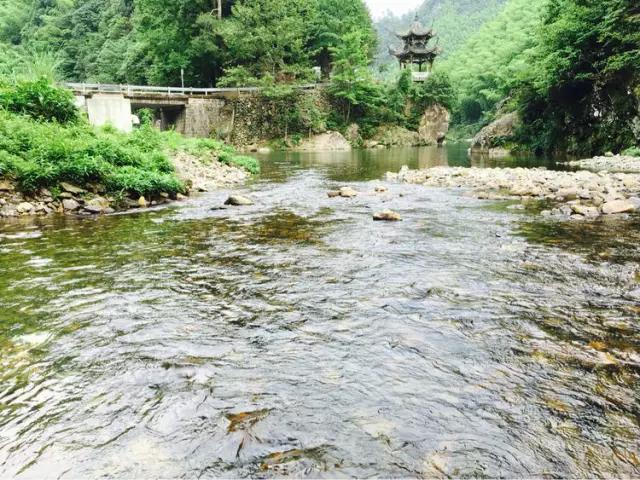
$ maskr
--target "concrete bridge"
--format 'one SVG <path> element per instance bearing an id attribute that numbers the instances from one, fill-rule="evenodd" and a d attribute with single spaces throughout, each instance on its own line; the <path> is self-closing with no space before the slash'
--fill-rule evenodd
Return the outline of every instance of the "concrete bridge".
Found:
<path id="1" fill-rule="evenodd" d="M 73 83 L 64 84 L 75 94 L 77 107 L 86 110 L 91 125 L 100 126 L 109 124 L 122 131 L 129 132 L 133 129 L 134 113 L 144 108 L 152 109 L 155 113 L 157 125 L 163 130 L 173 129 L 187 136 L 207 138 L 215 133 L 219 136 L 227 136 L 233 128 L 234 112 L 230 105 L 234 99 L 259 93 L 260 89 L 255 87 L 241 88 L 189 88 Z M 322 85 L 308 85 L 299 87 L 303 90 L 314 90 Z"/>

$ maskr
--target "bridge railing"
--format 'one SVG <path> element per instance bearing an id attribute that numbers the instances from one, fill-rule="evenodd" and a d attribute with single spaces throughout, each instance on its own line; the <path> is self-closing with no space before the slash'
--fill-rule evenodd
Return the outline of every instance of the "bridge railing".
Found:
<path id="1" fill-rule="evenodd" d="M 65 87 L 79 93 L 87 94 L 92 93 L 121 93 L 125 95 L 144 94 L 177 95 L 213 95 L 223 93 L 247 93 L 260 91 L 259 87 L 219 88 L 166 87 L 150 86 L 126 85 L 87 83 L 64 83 Z M 322 86 L 322 84 L 310 84 L 296 87 L 302 90 L 313 90 Z"/>

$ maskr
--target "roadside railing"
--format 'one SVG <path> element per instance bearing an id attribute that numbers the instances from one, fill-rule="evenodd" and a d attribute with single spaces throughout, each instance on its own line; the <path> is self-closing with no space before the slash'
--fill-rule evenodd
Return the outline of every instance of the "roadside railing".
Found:
<path id="1" fill-rule="evenodd" d="M 109 84 L 89 83 L 64 83 L 65 87 L 79 93 L 85 94 L 94 93 L 120 93 L 126 95 L 145 94 L 174 95 L 202 95 L 204 96 L 225 93 L 248 93 L 260 91 L 262 89 L 257 87 L 221 88 L 164 87 L 152 86 L 124 85 Z M 324 86 L 323 84 L 310 84 L 295 87 L 302 90 L 312 90 Z"/>

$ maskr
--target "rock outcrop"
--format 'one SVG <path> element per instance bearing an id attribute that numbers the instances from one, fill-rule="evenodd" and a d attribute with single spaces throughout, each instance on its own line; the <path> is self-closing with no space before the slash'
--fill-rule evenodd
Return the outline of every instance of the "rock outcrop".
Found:
<path id="1" fill-rule="evenodd" d="M 519 118 L 517 113 L 513 112 L 504 115 L 482 129 L 474 138 L 471 146 L 472 150 L 479 151 L 489 151 L 497 147 L 502 147 L 504 143 L 512 140 L 519 122 Z"/>
<path id="2" fill-rule="evenodd" d="M 373 137 L 368 142 L 371 147 L 375 146 L 376 147 L 381 145 L 386 147 L 409 146 L 414 146 L 425 145 L 418 133 L 396 125 L 383 125 L 376 130 Z"/>
<path id="3" fill-rule="evenodd" d="M 437 104 L 430 107 L 426 110 L 421 118 L 418 130 L 419 137 L 422 143 L 429 145 L 442 144 L 445 139 L 449 129 L 450 119 L 450 114 L 447 109 L 440 105 Z"/>
<path id="4" fill-rule="evenodd" d="M 296 151 L 309 152 L 338 151 L 350 151 L 352 147 L 348 140 L 339 132 L 332 131 L 320 134 L 319 134 L 303 140 L 299 145 L 292 149 Z"/>

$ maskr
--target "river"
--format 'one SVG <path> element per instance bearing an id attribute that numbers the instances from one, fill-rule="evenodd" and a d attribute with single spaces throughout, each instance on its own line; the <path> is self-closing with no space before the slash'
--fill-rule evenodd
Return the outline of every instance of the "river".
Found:
<path id="1" fill-rule="evenodd" d="M 263 158 L 263 175 L 238 192 L 252 196 L 255 206 L 217 210 L 229 192 L 210 192 L 169 208 L 90 219 L 61 218 L 22 220 L 0 225 L 0 477 L 37 478 L 392 477 L 640 477 L 640 221 L 602 219 L 591 223 L 547 221 L 530 212 L 508 209 L 510 203 L 469 199 L 458 191 L 381 182 L 385 171 L 442 164 L 469 165 L 464 145 L 442 149 L 381 150 L 346 154 L 274 154 Z M 380 183 L 390 186 L 389 195 L 366 194 L 353 199 L 328 198 L 326 192 L 346 184 L 367 193 Z M 372 212 L 386 208 L 398 211 L 405 221 L 393 224 L 372 222 Z M 538 161 L 523 158 L 517 163 L 534 167 Z M 490 166 L 493 161 L 474 159 L 475 165 Z"/>

